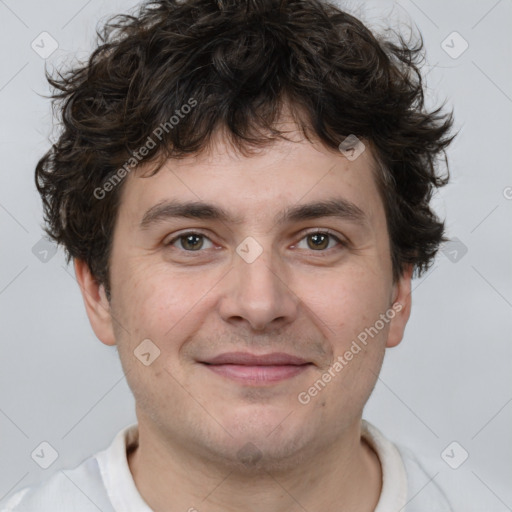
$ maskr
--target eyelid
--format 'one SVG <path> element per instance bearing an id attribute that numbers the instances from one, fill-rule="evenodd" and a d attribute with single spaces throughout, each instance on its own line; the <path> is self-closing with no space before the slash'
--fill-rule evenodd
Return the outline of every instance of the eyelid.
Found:
<path id="1" fill-rule="evenodd" d="M 308 235 L 311 234 L 315 234 L 319 233 L 322 234 L 327 234 L 335 238 L 341 242 L 343 242 L 343 241 L 338 233 L 328 228 L 313 228 L 309 230 L 305 232 L 304 231 L 303 237 Z"/>

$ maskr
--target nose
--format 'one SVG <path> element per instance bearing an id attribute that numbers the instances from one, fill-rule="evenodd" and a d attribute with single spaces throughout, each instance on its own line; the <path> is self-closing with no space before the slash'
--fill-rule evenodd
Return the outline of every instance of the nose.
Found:
<path id="1" fill-rule="evenodd" d="M 278 260 L 277 256 L 272 256 L 270 248 L 265 248 L 261 254 L 252 262 L 248 262 L 235 253 L 232 269 L 227 275 L 223 283 L 225 288 L 220 304 L 220 313 L 224 321 L 241 326 L 243 324 L 255 331 L 267 331 L 279 329 L 295 320 L 298 313 L 300 298 L 293 292 L 290 274 L 287 270 Z"/>

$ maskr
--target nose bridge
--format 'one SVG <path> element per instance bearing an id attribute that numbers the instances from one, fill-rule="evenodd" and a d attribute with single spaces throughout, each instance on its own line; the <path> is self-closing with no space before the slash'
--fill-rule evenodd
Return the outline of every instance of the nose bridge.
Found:
<path id="1" fill-rule="evenodd" d="M 259 254 L 248 260 L 243 257 L 237 258 L 235 264 L 239 285 L 239 293 L 246 295 L 246 302 L 249 303 L 251 299 L 255 299 L 261 295 L 265 298 L 266 302 L 275 295 L 279 287 L 279 282 L 282 286 L 282 278 L 278 273 L 277 269 L 279 266 L 276 262 L 271 249 L 267 247 Z M 251 253 L 255 249 L 250 249 Z"/>
<path id="2" fill-rule="evenodd" d="M 233 268 L 230 274 L 230 286 L 223 301 L 222 314 L 226 321 L 235 317 L 243 319 L 249 323 L 253 329 L 262 330 L 271 323 L 278 320 L 280 324 L 292 321 L 296 314 L 298 300 L 287 282 L 286 268 L 279 263 L 278 256 L 272 252 L 272 247 L 261 238 L 257 241 L 251 237 L 247 237 L 237 248 L 233 263 Z"/>

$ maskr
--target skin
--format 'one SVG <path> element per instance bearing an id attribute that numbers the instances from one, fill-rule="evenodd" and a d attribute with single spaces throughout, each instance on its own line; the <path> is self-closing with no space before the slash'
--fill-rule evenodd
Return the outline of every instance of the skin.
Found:
<path id="1" fill-rule="evenodd" d="M 396 346 L 401 340 L 410 312 L 411 268 L 407 268 L 398 282 L 393 282 L 389 238 L 384 210 L 372 170 L 374 163 L 370 147 L 352 162 L 341 153 L 300 138 L 297 131 L 293 142 L 280 141 L 247 158 L 238 154 L 218 135 L 208 152 L 169 162 L 154 176 L 141 179 L 144 168 L 130 173 L 124 186 L 114 232 L 110 266 L 111 304 L 83 261 L 75 260 L 75 269 L 93 331 L 105 345 L 117 345 L 127 380 L 135 397 L 139 431 L 139 447 L 127 457 L 138 490 L 153 511 L 195 510 L 213 512 L 243 510 L 268 512 L 338 510 L 373 511 L 381 492 L 381 466 L 375 453 L 361 438 L 361 412 L 377 380 L 386 348 Z M 199 361 L 230 350 L 263 354 L 279 351 L 299 356 L 312 363 L 302 374 L 268 385 L 246 385 L 214 373 Z M 145 212 L 161 200 L 203 201 L 221 206 L 240 219 L 239 223 L 181 218 L 165 220 L 143 231 L 138 227 Z M 284 208 L 340 196 L 365 212 L 365 224 L 329 216 L 285 224 L 274 223 L 274 216 Z M 403 309 L 306 405 L 296 398 L 322 376 L 360 334 L 398 301 Z M 248 235 L 256 240 L 264 251 L 250 264 L 237 254 L 236 248 Z M 143 339 L 151 339 L 161 354 L 147 367 L 133 353 Z M 307 231 L 330 229 L 345 245 L 329 237 L 318 250 Z M 192 247 L 179 237 L 172 245 L 164 245 L 187 230 L 207 236 L 193 241 Z M 240 451 L 244 447 L 258 459 L 253 463 L 241 460 Z"/>

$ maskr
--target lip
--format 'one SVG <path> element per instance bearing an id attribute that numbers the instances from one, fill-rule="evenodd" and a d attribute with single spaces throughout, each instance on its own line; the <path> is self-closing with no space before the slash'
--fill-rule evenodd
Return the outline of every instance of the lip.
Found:
<path id="1" fill-rule="evenodd" d="M 203 362 L 207 364 L 216 365 L 230 364 L 235 365 L 260 366 L 293 365 L 297 366 L 306 364 L 310 362 L 300 357 L 285 353 L 278 352 L 259 355 L 243 352 L 230 352 L 220 354 Z"/>
<path id="2" fill-rule="evenodd" d="M 241 352 L 232 352 L 220 354 L 206 361 L 201 362 L 207 369 L 223 377 L 248 385 L 262 385 L 274 383 L 294 377 L 305 371 L 312 363 L 294 355 L 283 353 L 274 353 L 259 355 Z"/>

